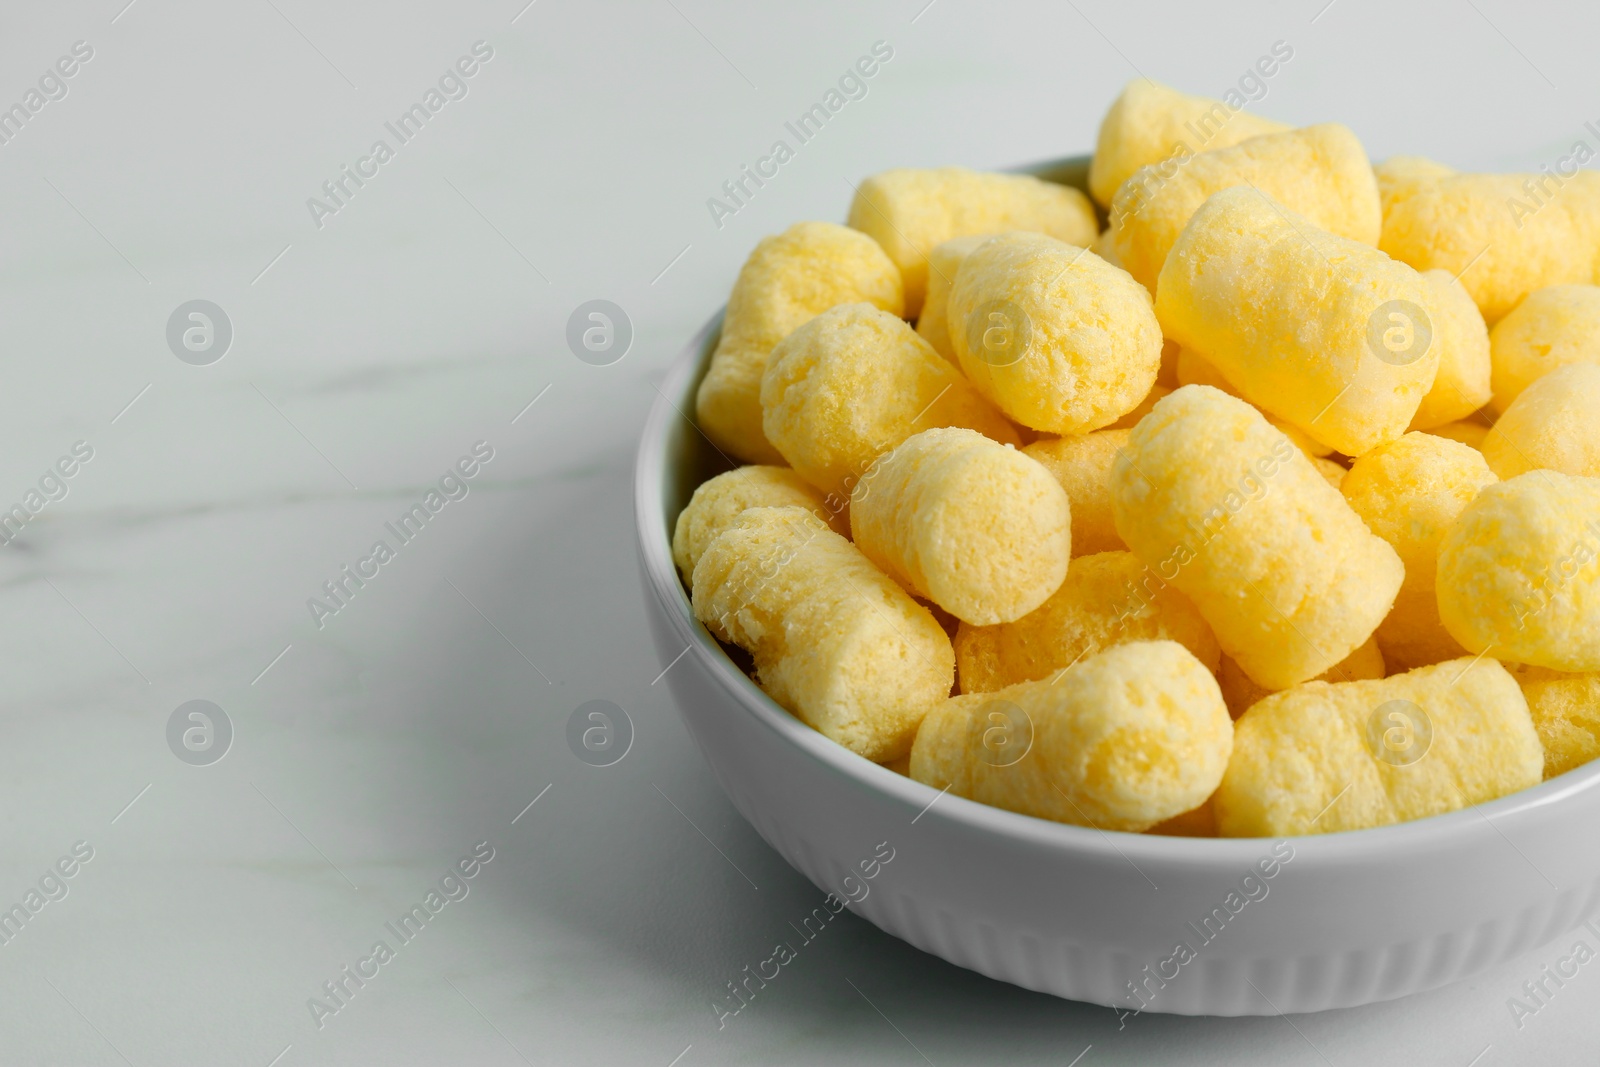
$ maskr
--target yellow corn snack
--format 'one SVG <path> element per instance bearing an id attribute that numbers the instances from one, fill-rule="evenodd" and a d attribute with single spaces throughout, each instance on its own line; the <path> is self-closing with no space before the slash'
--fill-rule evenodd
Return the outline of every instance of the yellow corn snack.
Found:
<path id="1" fill-rule="evenodd" d="M 1305 684 L 1268 697 L 1251 707 L 1235 724 L 1235 748 L 1214 803 L 1222 837 L 1287 836 L 1369 828 L 1435 815 L 1494 799 L 1540 782 L 1544 756 L 1525 701 L 1513 677 L 1495 660 L 1462 658 L 1374 681 Z"/>
<path id="2" fill-rule="evenodd" d="M 685 580 L 691 580 L 696 563 L 710 541 L 749 507 L 799 506 L 809 510 L 838 533 L 848 534 L 848 517 L 827 506 L 821 493 L 789 468 L 769 466 L 745 466 L 718 475 L 699 485 L 676 521 L 672 543 L 674 561 Z"/>
<path id="3" fill-rule="evenodd" d="M 1179 385 L 1209 385 L 1233 396 L 1239 396 L 1238 392 L 1210 362 L 1191 349 L 1179 345 L 1175 362 L 1175 376 Z M 1331 455 L 1335 450 L 1304 434 L 1299 428 L 1264 411 L 1264 416 L 1271 425 L 1290 438 L 1292 442 L 1309 456 L 1319 458 Z"/>
<path id="4" fill-rule="evenodd" d="M 1464 444 L 1480 451 L 1490 427 L 1475 418 L 1446 423 L 1429 429 L 1428 433 Z"/>
<path id="5" fill-rule="evenodd" d="M 1135 408 L 1153 387 L 1161 363 L 1162 337 L 1148 293 L 1123 272 L 1084 249 L 1038 234 L 1006 234 L 988 241 L 965 257 L 949 299 L 950 337 L 961 368 L 976 388 L 1016 421 L 1034 429 L 1060 434 L 1081 433 L 1105 427 Z"/>
<path id="6" fill-rule="evenodd" d="M 1373 535 L 1306 457 L 1247 403 L 1208 386 L 1185 386 L 1159 403 L 1134 430 L 1113 468 L 1111 487 L 1116 526 L 1123 539 L 1156 576 L 1188 596 L 1212 628 L 1222 648 L 1260 685 L 1280 690 L 1325 672 L 1367 640 L 1389 609 L 1405 572 L 1392 547 Z"/>
<path id="7" fill-rule="evenodd" d="M 1417 272 L 1365 244 L 1320 230 L 1246 186 L 1219 192 L 1196 211 L 1167 260 L 1157 289 L 1156 312 L 1165 334 L 1209 361 L 1249 402 L 1296 425 L 1309 436 L 1353 457 L 1403 434 L 1434 380 L 1439 359 L 1430 324 L 1435 317 L 1432 288 Z"/>
<path id="8" fill-rule="evenodd" d="M 1456 173 L 1438 164 L 1412 157 L 1387 162 L 1377 168 L 1380 187 L 1387 186 L 1380 249 L 1419 270 L 1442 269 L 1461 279 L 1490 327 L 1532 292 L 1546 286 L 1596 282 L 1595 245 L 1600 197 L 1600 175 L 1581 170 L 1554 195 L 1538 195 L 1537 186 L 1550 180 L 1544 175 Z"/>
<path id="9" fill-rule="evenodd" d="M 1498 481 L 1481 454 L 1466 445 L 1426 433 L 1412 432 L 1355 460 L 1341 487 L 1345 499 L 1373 533 L 1393 546 L 1405 566 L 1405 578 L 1391 611 L 1375 633 L 1386 660 L 1399 671 L 1461 656 L 1465 651 L 1441 623 L 1435 585 L 1440 544 L 1446 532 L 1483 488 Z"/>
<path id="10" fill-rule="evenodd" d="M 951 239 L 936 246 L 929 252 L 926 296 L 916 323 L 916 331 L 943 357 L 952 363 L 956 361 L 948 330 L 948 296 L 960 266 L 968 254 L 990 238 L 991 234 L 976 234 Z"/>
<path id="11" fill-rule="evenodd" d="M 1535 291 L 1502 318 L 1490 333 L 1493 407 L 1496 412 L 1504 412 L 1522 391 L 1539 378 L 1560 367 L 1575 362 L 1600 362 L 1600 285 L 1557 285 Z"/>
<path id="12" fill-rule="evenodd" d="M 1229 657 L 1223 656 L 1217 674 L 1220 688 L 1231 715 L 1236 721 L 1249 707 L 1275 692 L 1257 684 Z M 1316 677 L 1311 681 L 1336 682 L 1380 679 L 1386 676 L 1386 665 L 1375 638 L 1370 638 L 1342 661 Z"/>
<path id="13" fill-rule="evenodd" d="M 1535 469 L 1549 469 L 1573 476 L 1600 477 L 1600 364 L 1585 362 L 1561 366 L 1533 382 L 1515 398 L 1483 439 L 1481 450 L 1490 468 L 1504 480 Z"/>
<path id="14" fill-rule="evenodd" d="M 982 803 L 1046 819 L 1109 830 L 1141 831 L 1201 805 L 1220 782 L 1231 751 L 1232 725 L 1212 674 L 1179 644 L 1167 640 L 1119 645 L 1087 658 L 1056 681 L 1024 682 L 997 692 L 950 698 L 927 712 L 911 754 L 911 776 L 918 781 Z"/>
<path id="15" fill-rule="evenodd" d="M 1382 218 L 1377 187 L 1369 160 L 1354 134 L 1345 126 L 1331 123 L 1251 138 L 1230 147 L 1199 154 L 1166 179 L 1152 168 L 1136 173 L 1121 186 L 1111 209 L 1110 228 L 1121 265 L 1146 287 L 1156 292 L 1163 265 L 1189 220 L 1211 195 L 1242 185 L 1308 221 L 1310 225 L 1353 242 L 1377 246 Z"/>
<path id="16" fill-rule="evenodd" d="M 1129 81 L 1102 120 L 1087 180 L 1092 197 L 1103 206 L 1110 206 L 1119 187 L 1135 172 L 1146 166 L 1167 163 L 1169 167 L 1181 166 L 1199 152 L 1228 147 L 1255 136 L 1289 129 L 1283 124 L 1244 112 L 1219 100 L 1186 94 L 1143 77 Z"/>
<path id="17" fill-rule="evenodd" d="M 1191 602 L 1171 586 L 1140 587 L 1147 570 L 1131 552 L 1111 551 L 1074 558 L 1059 589 L 1037 609 L 1012 623 L 987 626 L 961 625 L 954 640 L 960 691 L 964 694 L 995 691 L 1022 681 L 1047 679 L 1089 655 L 1110 647 L 1137 641 L 1170 640 L 1180 643 L 1209 670 L 1216 671 L 1221 653 L 1215 635 Z"/>
<path id="18" fill-rule="evenodd" d="M 847 227 L 824 222 L 800 222 L 779 235 L 763 238 L 741 269 L 728 300 L 720 338 L 696 397 L 697 422 L 717 448 L 745 462 L 778 463 L 782 458 L 764 436 L 760 400 L 762 374 L 768 354 L 779 341 L 815 315 L 841 303 L 867 302 L 898 317 L 904 305 L 900 273 L 876 242 Z"/>
<path id="19" fill-rule="evenodd" d="M 1485 405 L 1490 399 L 1490 346 L 1488 330 L 1476 305 L 1462 283 L 1447 271 L 1435 269 L 1420 272 L 1433 293 L 1433 332 L 1440 345 L 1438 369 L 1432 386 L 1421 402 L 1410 426 L 1414 430 L 1426 430 L 1467 417 Z"/>
<path id="20" fill-rule="evenodd" d="M 1116 530 L 1112 513 L 1109 483 L 1111 468 L 1117 452 L 1126 444 L 1130 431 L 1125 429 L 1107 429 L 1086 434 L 1040 440 L 1024 447 L 1023 452 L 1044 466 L 1064 489 L 1071 503 L 1071 548 L 1074 556 L 1083 556 L 1127 547 Z"/>
<path id="21" fill-rule="evenodd" d="M 831 502 L 842 503 L 873 460 L 921 429 L 963 425 L 1003 443 L 1021 443 L 1007 420 L 902 320 L 867 303 L 841 305 L 818 315 L 786 337 L 771 352 L 762 381 L 761 398 L 766 436 L 796 472 L 829 495 Z"/>
<path id="22" fill-rule="evenodd" d="M 858 183 L 845 225 L 805 221 L 761 239 L 739 270 L 715 342 L 695 366 L 693 426 L 666 442 L 664 478 L 675 503 L 670 550 L 695 616 L 755 686 L 816 733 L 794 735 L 807 746 L 836 744 L 937 791 L 1056 823 L 1172 837 L 1283 837 L 1387 826 L 1471 807 L 1569 773 L 1553 796 L 1600 772 L 1600 165 L 1581 141 L 1536 174 L 1472 174 L 1414 155 L 1372 164 L 1353 130 L 1336 122 L 1293 128 L 1245 112 L 1292 49 L 1279 41 L 1218 101 L 1139 78 L 1125 85 L 1100 124 L 1094 157 L 1038 168 L 1039 177 L 952 167 L 887 169 Z"/>
<path id="23" fill-rule="evenodd" d="M 875 239 L 902 272 L 906 317 L 917 317 L 924 303 L 930 250 L 955 237 L 1012 230 L 1040 232 L 1081 247 L 1093 243 L 1099 231 L 1092 205 L 1082 191 L 1029 176 L 971 171 L 957 166 L 932 169 L 894 169 L 869 177 L 860 184 L 849 210 L 848 225 Z"/>
<path id="24" fill-rule="evenodd" d="M 1396 156 L 1374 166 L 1375 178 L 1378 186 L 1382 210 L 1386 220 L 1395 205 L 1428 188 L 1442 178 L 1458 174 L 1455 169 L 1426 157 L 1414 156 Z"/>
<path id="25" fill-rule="evenodd" d="M 1018 450 L 965 428 L 942 428 L 918 432 L 875 461 L 852 492 L 850 512 L 851 538 L 870 561 L 911 591 L 933 601 L 966 623 L 993 624 L 1019 619 L 1045 601 L 1062 583 L 1070 557 L 1070 514 L 1067 494 L 1044 467 Z"/>
<path id="26" fill-rule="evenodd" d="M 867 759 L 884 763 L 906 754 L 926 710 L 948 695 L 953 679 L 953 654 L 948 638 L 933 617 L 849 543 L 804 508 L 749 508 L 707 545 L 693 573 L 692 602 L 696 617 L 717 637 L 751 653 L 758 683 L 779 704 L 824 735 Z"/>
<path id="27" fill-rule="evenodd" d="M 1536 667 L 1507 664 L 1522 690 L 1545 755 L 1543 777 L 1547 780 L 1567 772 L 1600 756 L 1600 673 L 1567 674 Z"/>
<path id="28" fill-rule="evenodd" d="M 1448 632 L 1469 652 L 1566 672 L 1600 671 L 1600 480 L 1540 469 L 1484 488 L 1446 531 L 1438 553 L 1437 594 L 1440 616 Z"/>

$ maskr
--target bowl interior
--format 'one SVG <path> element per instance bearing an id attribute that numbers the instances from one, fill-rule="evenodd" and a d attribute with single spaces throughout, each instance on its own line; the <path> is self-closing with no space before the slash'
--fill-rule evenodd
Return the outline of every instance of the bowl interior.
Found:
<path id="1" fill-rule="evenodd" d="M 694 618 L 687 591 L 672 564 L 670 545 L 676 519 L 700 483 L 739 464 L 714 446 L 691 418 L 695 394 L 720 335 L 724 311 L 719 310 L 695 335 L 672 365 L 645 427 L 638 458 L 636 503 L 641 547 L 650 581 L 684 631 L 684 638 L 699 647 L 757 717 L 807 751 L 832 772 L 871 780 L 873 786 L 922 806 L 935 791 L 854 755 L 805 727 L 765 695 L 747 675 L 748 660 L 741 651 L 720 645 Z M 1259 846 L 1257 839 L 1198 839 L 1103 831 L 1051 822 L 951 797 L 940 808 L 949 816 L 1012 836 L 1094 851 L 1110 846 L 1123 853 L 1188 862 L 1232 864 L 1254 855 Z M 1471 808 L 1390 826 L 1315 836 L 1312 840 L 1326 861 L 1355 860 L 1376 850 L 1404 849 L 1415 838 L 1471 832 L 1484 818 L 1529 814 L 1566 797 L 1600 788 L 1600 759 L 1539 785 Z M 1086 191 L 1089 156 L 1075 156 L 1013 169 Z"/>

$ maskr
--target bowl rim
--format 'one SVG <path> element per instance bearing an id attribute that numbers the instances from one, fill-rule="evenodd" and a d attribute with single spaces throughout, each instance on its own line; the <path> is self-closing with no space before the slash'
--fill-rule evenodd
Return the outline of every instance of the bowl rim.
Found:
<path id="1" fill-rule="evenodd" d="M 1416 850 L 1417 845 L 1436 847 L 1479 835 L 1484 821 L 1499 834 L 1498 821 L 1534 819 L 1546 808 L 1600 788 L 1600 759 L 1512 794 L 1445 813 L 1385 826 L 1282 838 L 1193 838 L 1101 829 L 1051 821 L 943 793 L 852 752 L 809 727 L 773 701 L 731 658 L 695 616 L 671 555 L 670 532 L 677 516 L 666 516 L 663 495 L 668 434 L 673 418 L 681 418 L 705 436 L 682 406 L 710 355 L 709 343 L 720 328 L 725 305 L 717 310 L 674 357 L 644 423 L 634 465 L 634 509 L 639 553 L 651 595 L 698 662 L 760 727 L 802 752 L 818 770 L 883 795 L 924 816 L 1039 849 L 1111 859 L 1141 860 L 1202 870 L 1221 868 L 1234 873 L 1256 862 L 1270 842 L 1288 840 L 1331 865 L 1355 865 Z M 1088 159 L 1070 157 L 1017 168 L 1016 172 L 1035 173 Z"/>

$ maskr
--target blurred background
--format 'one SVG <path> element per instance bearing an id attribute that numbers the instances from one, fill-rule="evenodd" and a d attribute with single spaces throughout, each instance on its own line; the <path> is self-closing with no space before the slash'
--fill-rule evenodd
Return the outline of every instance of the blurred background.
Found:
<path id="1" fill-rule="evenodd" d="M 0 1062 L 22 1064 L 639 1063 L 1128 1064 L 1591 1063 L 1600 975 L 1584 969 L 1528 1018 L 1507 1004 L 1586 931 L 1454 987 L 1395 1003 L 1294 1019 L 1129 1018 L 998 984 L 924 955 L 845 914 L 735 1018 L 712 1007 L 822 896 L 764 845 L 718 792 L 678 720 L 642 619 L 629 498 L 633 447 L 656 385 L 685 341 L 719 305 L 753 243 L 801 218 L 842 220 L 854 181 L 888 166 L 1000 167 L 1091 151 L 1102 112 L 1139 75 L 1212 97 L 1239 87 L 1260 113 L 1294 124 L 1342 120 L 1375 158 L 1423 153 L 1464 169 L 1535 169 L 1600 138 L 1599 8 L 1486 0 L 1129 5 L 1100 0 L 1002 6 L 942 0 L 761 6 L 694 0 L 314 4 L 305 0 L 71 0 L 0 11 L 0 241 L 0 632 Z M 633 740 L 620 761 L 596 768 L 568 746 L 568 719 L 595 699 L 621 708 Z M 892 58 L 804 145 L 784 129 L 875 47 Z M 567 340 L 573 313 L 596 299 L 621 309 L 610 354 L 581 360 Z M 742 203 L 722 190 L 782 138 L 795 156 Z M 1280 41 L 1293 55 L 1263 82 L 1240 82 Z M 430 521 L 390 533 L 420 503 Z"/>

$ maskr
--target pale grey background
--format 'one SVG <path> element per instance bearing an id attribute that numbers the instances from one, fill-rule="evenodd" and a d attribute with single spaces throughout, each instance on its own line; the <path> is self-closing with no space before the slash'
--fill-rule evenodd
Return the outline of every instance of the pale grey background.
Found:
<path id="1" fill-rule="evenodd" d="M 670 357 L 719 302 L 752 244 L 798 218 L 842 219 L 853 180 L 892 165 L 1000 166 L 1090 150 L 1101 112 L 1136 71 L 1198 93 L 1220 94 L 1280 38 L 1295 49 L 1257 109 L 1296 124 L 1337 118 L 1357 130 L 1374 158 L 1419 151 L 1464 167 L 1531 167 L 1558 158 L 1599 113 L 1595 7 L 1464 0 L 1139 7 L 1100 0 L 1007 7 L 956 0 L 770 5 L 683 0 L 319 4 L 304 0 L 118 0 L 22 5 L 0 10 L 0 103 L 10 103 L 78 39 L 93 58 L 0 154 L 0 505 L 8 506 L 80 438 L 96 456 L 0 559 L 0 903 L 8 906 L 79 839 L 96 855 L 0 955 L 0 1062 L 23 1064 L 674 1063 L 1071 1064 L 1424 1063 L 1592 1062 L 1600 967 L 1587 967 L 1519 1031 L 1505 1001 L 1561 951 L 1552 945 L 1451 989 L 1367 1009 L 1282 1020 L 1132 1019 L 996 984 L 918 953 L 851 916 L 840 920 L 720 1033 L 710 1001 L 821 898 L 741 821 L 711 781 L 674 713 L 641 617 L 628 488 L 635 435 Z M 473 486 L 319 632 L 305 601 L 480 438 L 497 452 Z M 470 890 L 318 1031 L 305 1001 L 483 838 L 497 850 Z M 718 230 L 704 203 L 880 39 L 895 58 L 745 209 Z M 304 202 L 480 38 L 495 58 L 320 231 Z M 637 732 L 629 756 L 604 770 L 577 761 L 564 741 L 572 709 L 597 697 L 625 707 Z M 595 297 L 626 307 L 637 335 L 625 360 L 597 369 L 565 350 L 567 314 Z M 232 350 L 215 366 L 188 366 L 166 349 L 167 315 L 197 297 L 221 304 L 235 324 Z M 172 709 L 199 697 L 224 707 L 237 733 L 225 759 L 201 768 L 178 761 L 164 739 Z"/>

